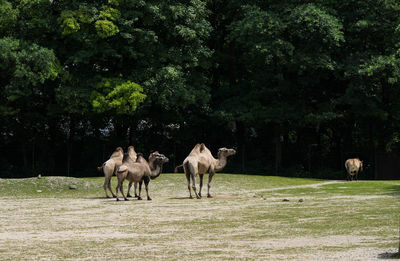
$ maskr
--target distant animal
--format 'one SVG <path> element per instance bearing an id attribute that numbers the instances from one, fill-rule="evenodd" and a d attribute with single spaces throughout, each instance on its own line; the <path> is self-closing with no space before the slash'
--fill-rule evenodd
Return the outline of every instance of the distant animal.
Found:
<path id="1" fill-rule="evenodd" d="M 362 171 L 363 171 L 363 162 L 358 158 L 353 158 L 351 159 L 347 159 L 345 163 L 345 167 L 347 172 L 347 179 L 348 181 L 357 180 L 358 178 L 358 173 Z"/>
<path id="2" fill-rule="evenodd" d="M 196 144 L 188 156 L 184 160 L 182 165 L 176 167 L 174 172 L 177 172 L 178 168 L 183 166 L 187 181 L 189 193 L 190 198 L 193 198 L 191 192 L 191 187 L 193 190 L 196 198 L 201 198 L 201 192 L 203 184 L 203 177 L 205 173 L 209 173 L 208 184 L 208 190 L 207 197 L 210 198 L 212 197 L 210 193 L 211 182 L 213 177 L 215 173 L 220 171 L 226 166 L 227 162 L 227 157 L 236 154 L 236 152 L 234 149 L 220 148 L 218 151 L 218 158 L 216 159 L 213 157 L 209 149 L 202 143 L 200 144 Z M 200 181 L 199 193 L 196 192 L 195 177 L 199 173 Z M 192 180 L 192 186 L 190 186 L 190 180 Z"/>
<path id="3" fill-rule="evenodd" d="M 128 189 L 128 194 L 133 182 L 139 182 L 139 193 L 138 200 L 142 200 L 141 196 L 140 198 L 142 182 L 144 181 L 148 200 L 152 200 L 151 199 L 148 192 L 148 186 L 150 179 L 154 179 L 158 177 L 161 173 L 163 164 L 170 160 L 162 154 L 155 152 L 149 155 L 149 162 L 146 161 L 140 153 L 135 162 L 130 158 L 124 156 L 123 163 L 118 169 L 117 173 L 118 183 L 116 190 L 116 200 L 119 201 L 118 194 L 119 190 L 126 201 L 128 200 L 123 191 L 123 183 L 126 178 L 129 182 Z"/>

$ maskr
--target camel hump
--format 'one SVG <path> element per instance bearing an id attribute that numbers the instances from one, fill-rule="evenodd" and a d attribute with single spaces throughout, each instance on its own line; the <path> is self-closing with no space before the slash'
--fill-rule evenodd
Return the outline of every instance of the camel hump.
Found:
<path id="1" fill-rule="evenodd" d="M 200 145 L 200 152 L 203 152 L 205 149 L 205 145 L 206 144 L 202 143 Z"/>
<path id="2" fill-rule="evenodd" d="M 118 172 L 119 173 L 121 173 L 127 170 L 128 169 L 127 166 L 123 165 L 119 167 Z"/>
<path id="3" fill-rule="evenodd" d="M 357 158 L 354 158 L 346 160 L 345 164 L 346 170 L 351 172 L 355 171 L 362 170 L 362 165 L 363 167 L 362 161 Z"/>

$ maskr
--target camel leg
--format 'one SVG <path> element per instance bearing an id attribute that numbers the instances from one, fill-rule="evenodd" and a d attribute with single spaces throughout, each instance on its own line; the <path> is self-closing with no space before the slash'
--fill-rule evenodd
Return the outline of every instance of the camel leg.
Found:
<path id="1" fill-rule="evenodd" d="M 140 195 L 141 195 L 141 192 L 143 180 L 142 179 L 139 183 L 139 191 L 138 200 L 142 200 L 142 199 Z"/>
<path id="2" fill-rule="evenodd" d="M 110 197 L 107 192 L 107 188 L 109 184 L 109 183 L 107 179 L 107 177 L 105 177 L 105 180 L 103 186 L 105 193 L 107 198 L 111 198 Z"/>
<path id="3" fill-rule="evenodd" d="M 127 197 L 133 197 L 130 195 L 130 191 L 132 186 L 133 181 L 130 181 L 128 185 Z"/>
<path id="4" fill-rule="evenodd" d="M 358 178 L 358 172 L 356 172 L 355 175 L 355 179 L 357 182 Z"/>
<path id="5" fill-rule="evenodd" d="M 197 199 L 200 199 L 199 195 L 197 194 L 195 182 L 195 174 L 193 173 L 190 174 L 192 181 L 192 188 Z"/>
<path id="6" fill-rule="evenodd" d="M 215 174 L 210 172 L 209 174 L 208 183 L 208 193 L 207 197 L 209 198 L 213 198 L 212 197 L 210 193 L 211 182 L 214 175 Z"/>
<path id="7" fill-rule="evenodd" d="M 149 195 L 148 189 L 148 185 L 150 181 L 149 177 L 146 177 L 144 180 L 147 197 L 147 200 L 152 200 Z"/>
<path id="8" fill-rule="evenodd" d="M 201 192 L 203 184 L 203 178 L 204 174 L 199 174 L 200 181 L 199 192 L 198 194 L 200 198 L 202 197 L 201 194 Z"/>
<path id="9" fill-rule="evenodd" d="M 120 187 L 119 188 L 121 192 L 122 196 L 123 196 L 125 201 L 128 201 L 128 199 L 125 195 L 123 189 L 123 182 L 122 180 Z"/>
<path id="10" fill-rule="evenodd" d="M 109 189 L 111 193 L 113 198 L 117 197 L 116 196 L 113 192 L 111 188 L 111 176 L 108 180 L 108 189 Z"/>
<path id="11" fill-rule="evenodd" d="M 118 177 L 118 183 L 116 189 L 116 200 L 119 201 L 118 192 L 121 185 L 121 181 Z"/>
<path id="12" fill-rule="evenodd" d="M 137 189 L 138 182 L 135 182 L 134 185 L 134 190 L 135 198 L 138 198 Z"/>
<path id="13" fill-rule="evenodd" d="M 190 197 L 188 198 L 193 199 L 191 192 L 190 181 L 190 174 L 186 173 L 185 172 L 186 175 L 188 187 L 189 192 L 190 196 Z"/>

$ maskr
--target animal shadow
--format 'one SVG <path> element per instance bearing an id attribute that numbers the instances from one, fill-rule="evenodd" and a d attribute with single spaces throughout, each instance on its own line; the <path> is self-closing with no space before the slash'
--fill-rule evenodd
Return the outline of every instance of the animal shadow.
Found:
<path id="1" fill-rule="evenodd" d="M 399 260 L 400 258 L 400 253 L 394 253 L 384 252 L 386 253 L 382 253 L 378 255 L 378 259 L 386 259 Z"/>

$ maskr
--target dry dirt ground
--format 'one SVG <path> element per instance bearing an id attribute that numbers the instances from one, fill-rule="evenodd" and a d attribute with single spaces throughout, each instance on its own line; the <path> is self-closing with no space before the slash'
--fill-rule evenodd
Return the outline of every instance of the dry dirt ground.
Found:
<path id="1" fill-rule="evenodd" d="M 105 199 L 101 185 L 102 179 L 94 179 L 78 185 L 77 192 L 69 191 L 55 193 L 43 191 L 44 195 L 33 196 L 7 195 L 7 181 L 0 182 L 4 192 L 0 196 L 0 260 L 203 260 L 374 260 L 389 259 L 398 247 L 399 219 L 399 195 L 400 181 L 394 182 L 391 191 L 364 193 L 358 193 L 360 187 L 352 188 L 353 184 L 341 181 L 311 181 L 307 184 L 295 185 L 258 176 L 233 175 L 217 175 L 213 181 L 212 192 L 215 198 L 189 199 L 184 175 L 163 174 L 160 178 L 150 183 L 150 193 L 153 200 L 117 202 L 113 199 Z M 113 176 L 113 190 L 115 190 L 115 181 Z"/>

